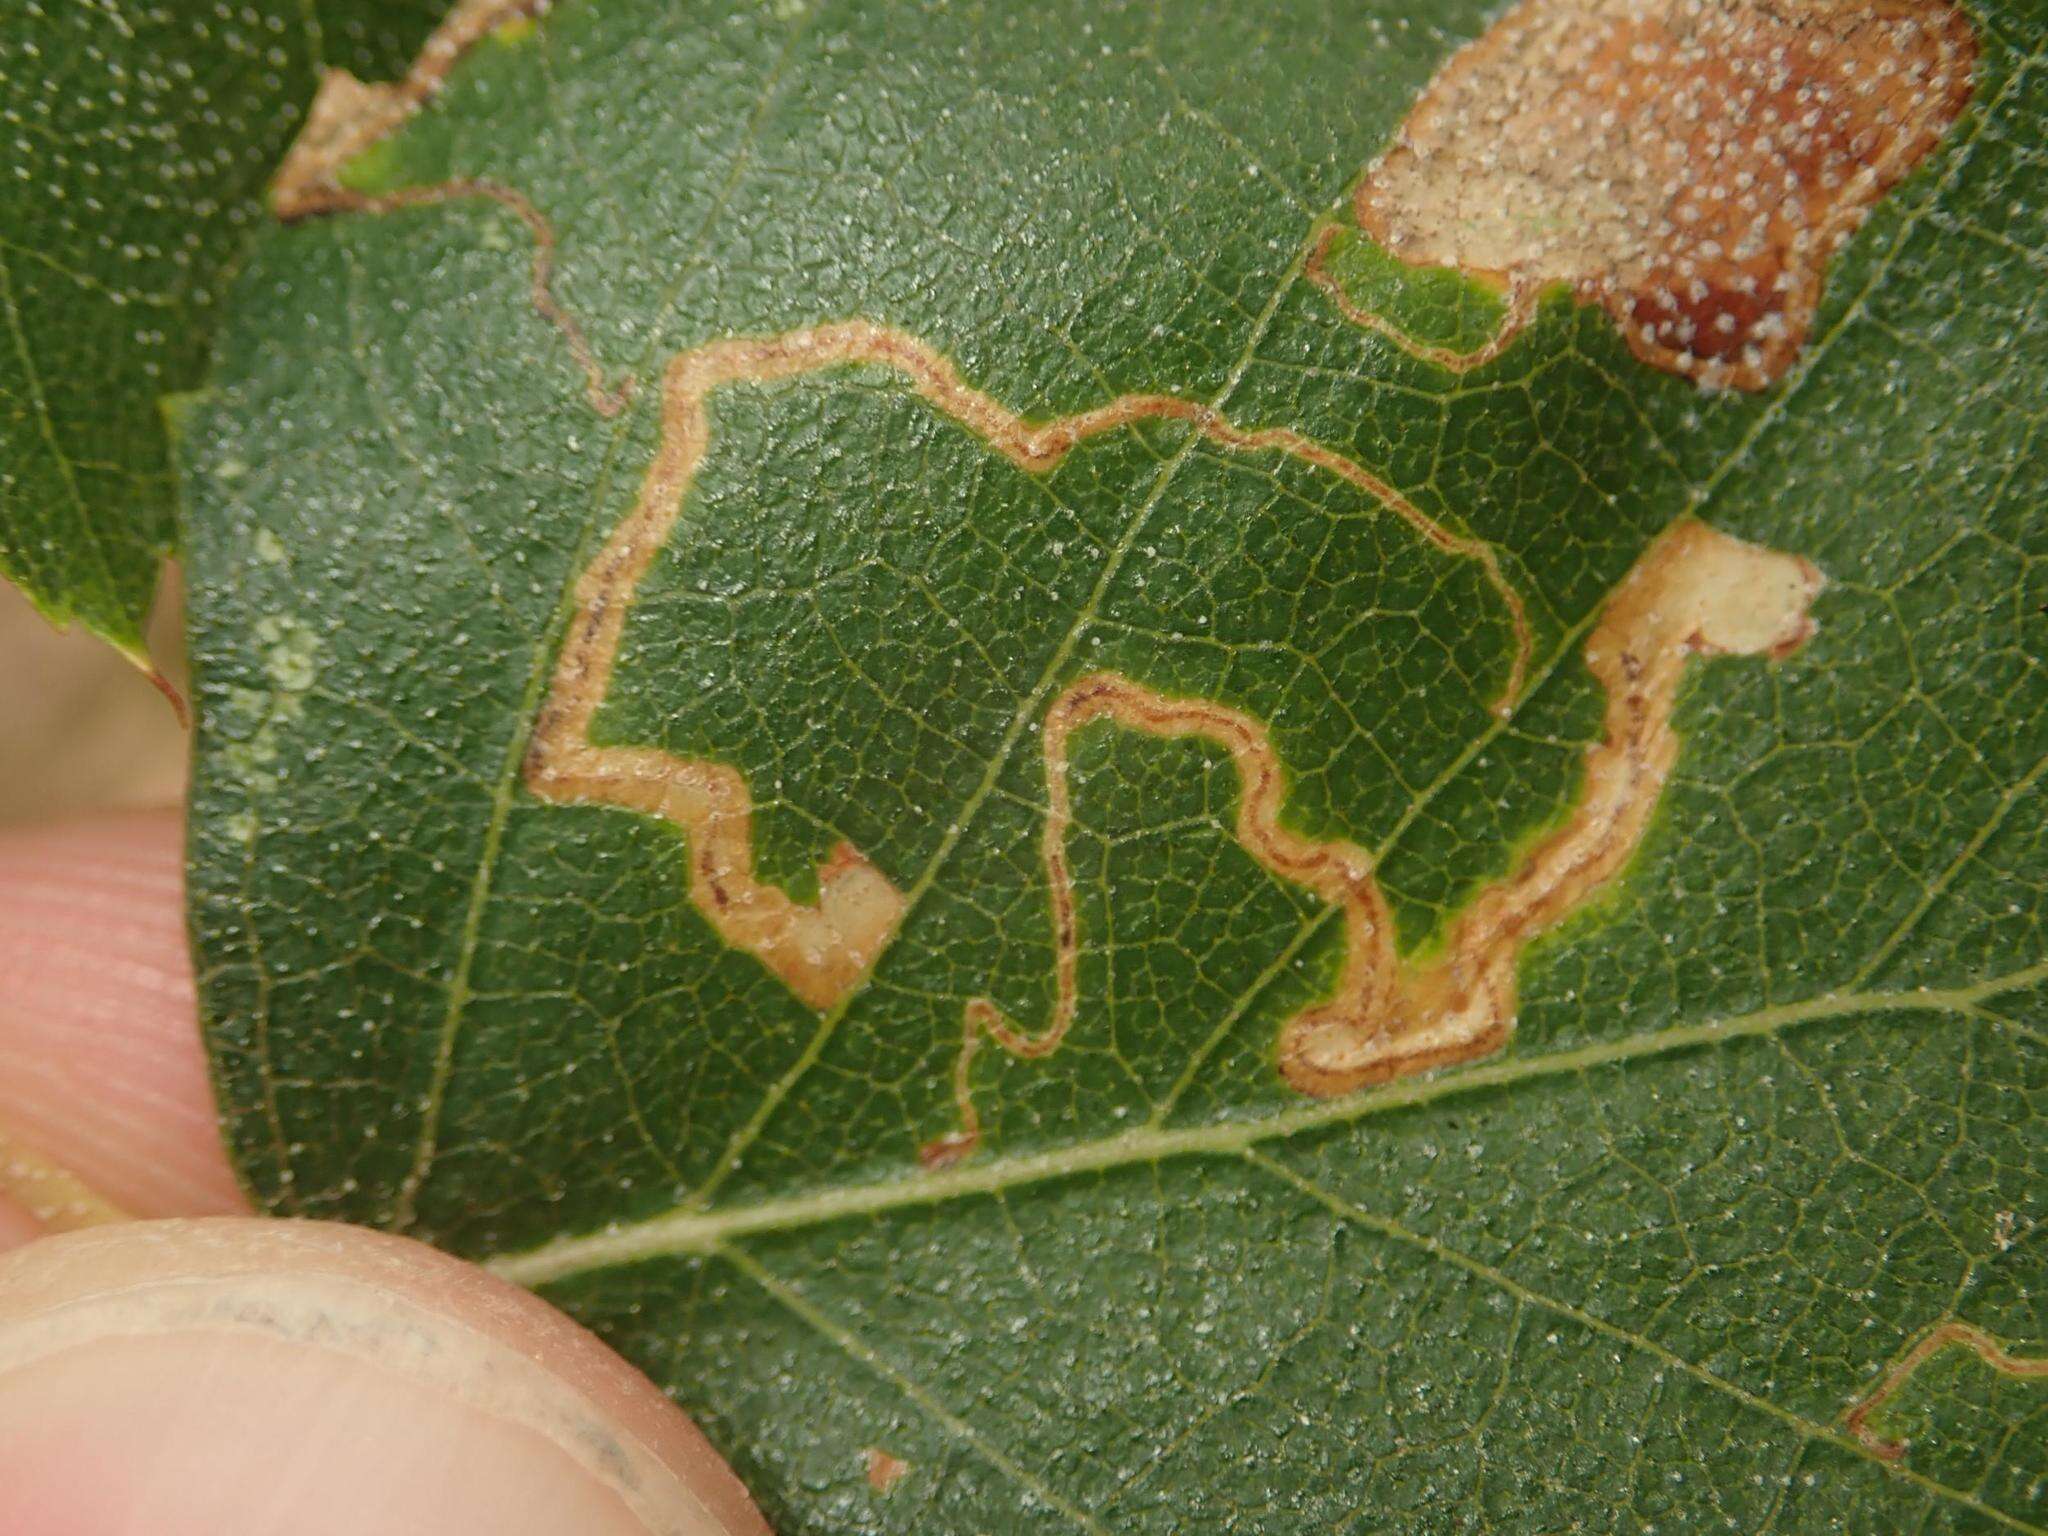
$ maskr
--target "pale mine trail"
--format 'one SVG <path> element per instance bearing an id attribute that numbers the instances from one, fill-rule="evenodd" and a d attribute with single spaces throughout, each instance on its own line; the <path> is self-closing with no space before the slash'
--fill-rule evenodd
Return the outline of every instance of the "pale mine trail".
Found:
<path id="1" fill-rule="evenodd" d="M 985 997 L 968 1003 L 954 1083 L 960 1127 L 921 1149 L 926 1164 L 940 1167 L 974 1150 L 980 1135 L 968 1072 L 982 1034 L 1019 1057 L 1040 1058 L 1056 1050 L 1075 1018 L 1079 927 L 1064 844 L 1069 826 L 1068 745 L 1073 731 L 1099 718 L 1155 737 L 1208 739 L 1230 752 L 1242 785 L 1235 835 L 1254 859 L 1275 876 L 1310 889 L 1345 916 L 1346 956 L 1332 996 L 1290 1018 L 1281 1029 L 1277 1062 L 1288 1080 L 1307 1094 L 1334 1095 L 1399 1075 L 1480 1057 L 1500 1047 L 1514 1023 L 1516 959 L 1526 942 L 1555 925 L 1622 869 L 1645 832 L 1680 745 L 1669 725 L 1685 663 L 1696 655 L 1787 655 L 1811 634 L 1809 607 L 1823 580 L 1809 561 L 1744 543 L 1689 519 L 1659 538 L 1621 583 L 1586 644 L 1587 665 L 1608 695 L 1603 739 L 1588 751 L 1584 792 L 1568 821 L 1529 851 L 1510 874 L 1482 890 L 1454 921 L 1439 959 L 1418 968 L 1397 956 L 1389 912 L 1365 851 L 1346 841 L 1308 840 L 1281 825 L 1287 775 L 1264 727 L 1243 713 L 1209 701 L 1167 698 L 1117 673 L 1086 676 L 1054 700 L 1042 732 L 1049 810 L 1042 839 L 1057 953 L 1054 1016 L 1042 1034 L 1021 1034 Z"/>
<path id="2" fill-rule="evenodd" d="M 1039 1058 L 1059 1048 L 1077 1010 L 1078 924 L 1064 845 L 1071 820 L 1066 751 L 1070 733 L 1099 718 L 1160 737 L 1202 736 L 1230 750 L 1243 785 L 1236 835 L 1259 864 L 1344 912 L 1348 953 L 1333 997 L 1293 1017 L 1281 1030 L 1280 1069 L 1302 1091 L 1321 1095 L 1491 1052 L 1512 1027 L 1516 954 L 1619 870 L 1640 839 L 1678 749 L 1669 722 L 1685 660 L 1700 654 L 1783 654 L 1803 641 L 1820 575 L 1807 563 L 1684 522 L 1655 544 L 1617 591 L 1587 644 L 1587 664 L 1609 694 L 1605 738 L 1589 752 L 1585 795 L 1571 819 L 1477 897 L 1454 924 L 1441 960 L 1418 970 L 1398 960 L 1386 908 L 1366 853 L 1348 843 L 1307 840 L 1280 825 L 1287 775 L 1263 725 L 1211 701 L 1169 699 L 1118 673 L 1095 673 L 1069 686 L 1049 707 L 1042 735 L 1049 809 L 1042 844 L 1055 932 L 1055 1015 L 1041 1034 L 1019 1032 L 987 998 L 968 1003 L 954 1081 L 961 1126 L 921 1152 L 934 1167 L 968 1154 L 980 1136 L 969 1084 L 973 1056 L 984 1033 L 1014 1055 Z M 920 395 L 1028 473 L 1047 473 L 1088 438 L 1146 420 L 1183 421 L 1226 449 L 1289 452 L 1369 491 L 1440 549 L 1481 562 L 1514 617 L 1518 647 L 1507 698 L 1520 691 L 1529 644 L 1526 616 L 1488 547 L 1444 529 L 1359 465 L 1285 428 L 1242 429 L 1208 407 L 1163 395 L 1132 395 L 1036 426 L 962 381 L 948 361 L 913 336 L 855 320 L 766 338 L 716 341 L 676 356 L 664 376 L 661 439 L 635 505 L 576 583 L 572 617 L 530 746 L 525 779 L 536 796 L 561 802 L 611 804 L 662 817 L 686 831 L 690 848 L 690 897 L 727 943 L 753 954 L 809 1005 L 824 1010 L 844 1001 L 891 939 L 905 907 L 902 894 L 859 850 L 842 843 L 819 870 L 819 900 L 801 904 L 755 875 L 749 785 L 732 766 L 644 747 L 595 745 L 589 728 L 606 694 L 636 587 L 667 539 L 710 442 L 708 396 L 724 384 L 784 380 L 847 365 L 883 366 L 901 374 Z"/>
<path id="3" fill-rule="evenodd" d="M 1843 1427 L 1872 1452 L 1888 1462 L 1903 1459 L 1906 1446 L 1877 1432 L 1868 1420 L 1903 1388 L 1910 1377 L 1935 1355 L 1947 1348 L 1967 1348 L 1989 1369 L 2017 1379 L 2048 1379 L 2048 1357 L 2032 1357 L 2013 1354 L 1995 1337 L 1967 1323 L 1952 1320 L 1935 1327 L 1888 1370 L 1878 1383 L 1862 1396 L 1843 1417 Z"/>
<path id="4" fill-rule="evenodd" d="M 1314 893 L 1345 917 L 1346 955 L 1332 995 L 1284 1023 L 1278 1066 L 1302 1092 L 1321 1095 L 1495 1050 L 1513 1025 L 1515 962 L 1521 948 L 1616 874 L 1640 841 L 1678 748 L 1668 723 L 1685 660 L 1696 654 L 1786 652 L 1803 641 L 1820 575 L 1802 559 L 1752 547 L 1687 521 L 1655 543 L 1615 594 L 1588 642 L 1585 659 L 1609 697 L 1603 739 L 1588 751 L 1584 796 L 1569 819 L 1467 905 L 1433 964 L 1404 964 L 1368 854 L 1349 842 L 1310 840 L 1282 826 L 1287 772 L 1262 723 L 1214 701 L 1168 698 L 1119 673 L 1096 673 L 1072 683 L 1049 704 L 1042 733 L 1048 812 L 1041 843 L 1056 944 L 1053 1017 L 1038 1034 L 1016 1029 L 986 997 L 967 1004 L 954 1076 L 959 1128 L 922 1149 L 928 1165 L 958 1161 L 979 1143 L 970 1068 L 983 1035 L 1018 1057 L 1046 1057 L 1060 1046 L 1077 1012 L 1079 921 L 1065 847 L 1072 819 L 1067 757 L 1072 733 L 1100 720 L 1162 738 L 1205 738 L 1229 751 L 1242 785 L 1234 835 L 1265 870 Z M 1443 553 L 1477 562 L 1508 612 L 1515 641 L 1499 711 L 1523 691 L 1534 643 L 1524 606 L 1489 545 L 1447 529 L 1358 462 L 1287 427 L 1243 428 L 1209 406 L 1163 394 L 1134 394 L 1036 425 L 961 380 L 950 362 L 916 337 L 872 321 L 851 320 L 765 338 L 717 340 L 673 357 L 663 377 L 660 442 L 633 507 L 577 581 L 566 635 L 530 741 L 524 778 L 533 794 L 556 802 L 609 804 L 668 819 L 688 836 L 690 898 L 726 942 L 753 955 L 811 1007 L 828 1010 L 848 997 L 896 932 L 905 897 L 859 850 L 842 843 L 821 867 L 818 901 L 801 904 L 755 874 L 749 785 L 730 765 L 590 740 L 638 584 L 671 532 L 710 441 L 709 394 L 725 384 L 774 382 L 845 366 L 884 367 L 1027 474 L 1049 473 L 1086 440 L 1145 421 L 1180 421 L 1226 451 L 1284 453 L 1336 476 L 1377 500 Z M 382 212 L 463 199 L 490 199 L 516 216 L 535 240 L 529 300 L 563 337 L 595 411 L 610 417 L 625 406 L 632 383 L 609 385 L 580 325 L 552 293 L 556 240 L 550 224 L 522 192 L 475 177 L 373 195 L 343 189 L 341 166 L 395 129 L 436 92 L 456 58 L 492 29 L 533 13 L 536 0 L 463 0 L 402 83 L 370 87 L 332 72 L 271 194 L 280 217 Z M 1334 228 L 1312 249 L 1306 274 L 1353 322 L 1376 329 L 1423 359 L 1460 372 L 1497 357 L 1533 311 L 1534 282 L 1511 282 L 1502 326 L 1492 340 L 1466 354 L 1423 345 L 1352 302 L 1323 266 Z"/>
<path id="5" fill-rule="evenodd" d="M 1492 336 L 1476 347 L 1462 351 L 1429 343 L 1410 335 L 1382 314 L 1354 300 L 1338 277 L 1328 269 L 1328 253 L 1344 228 L 1334 223 L 1322 230 L 1305 262 L 1303 273 L 1350 322 L 1385 338 L 1409 355 L 1458 375 L 1469 372 L 1502 356 L 1536 315 L 1540 283 L 1518 279 L 1509 283 L 1502 294 L 1503 314 Z"/>
<path id="6" fill-rule="evenodd" d="M 845 997 L 891 938 L 903 908 L 901 893 L 858 851 L 842 843 L 821 869 L 818 902 L 803 904 L 754 875 L 750 792 L 741 773 L 727 765 L 639 747 L 602 747 L 591 743 L 588 730 L 609 686 L 621 635 L 637 586 L 670 533 L 710 441 L 707 397 L 725 384 L 774 382 L 853 364 L 887 368 L 903 376 L 917 393 L 1028 474 L 1050 473 L 1077 444 L 1146 420 L 1179 421 L 1231 451 L 1280 451 L 1327 470 L 1373 496 L 1440 550 L 1478 562 L 1509 611 L 1516 645 L 1502 705 L 1519 695 L 1532 643 L 1524 608 L 1489 546 L 1448 530 L 1357 463 L 1287 428 L 1241 428 L 1209 407 L 1167 395 L 1133 394 L 1080 413 L 1034 425 L 960 379 L 949 360 L 907 333 L 866 321 L 848 321 L 765 338 L 715 341 L 675 356 L 663 378 L 661 438 L 636 502 L 575 585 L 574 610 L 530 747 L 526 782 L 542 798 L 615 804 L 662 817 L 685 829 L 691 842 L 691 898 L 727 942 L 754 955 L 809 1005 L 827 1009 Z"/>

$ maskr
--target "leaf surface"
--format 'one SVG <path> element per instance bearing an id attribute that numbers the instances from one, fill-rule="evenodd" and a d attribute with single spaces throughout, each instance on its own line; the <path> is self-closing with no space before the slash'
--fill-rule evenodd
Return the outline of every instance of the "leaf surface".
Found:
<path id="1" fill-rule="evenodd" d="M 27 0 L 0 27 L 0 127 L 7 141 L 7 175 L 0 177 L 0 568 L 57 624 L 79 621 L 136 658 L 160 560 L 177 542 L 163 398 L 199 386 L 229 271 L 261 214 L 259 192 L 296 127 L 322 66 L 354 69 L 375 78 L 400 70 L 435 19 L 430 0 L 276 0 L 226 7 L 97 0 L 89 5 Z"/>
<path id="2" fill-rule="evenodd" d="M 1759 387 L 1709 391 L 1632 351 L 1618 288 L 1498 287 L 1393 261 L 1353 224 L 1354 192 L 1453 50 L 1489 24 L 1478 5 L 1106 10 L 571 4 L 464 58 L 420 115 L 349 166 L 334 211 L 259 240 L 188 446 L 200 741 L 192 893 L 211 1046 L 239 1162 L 270 1208 L 405 1228 L 544 1288 L 676 1392 L 786 1530 L 2039 1529 L 2042 1380 L 1951 1348 L 1880 1390 L 1936 1329 L 1964 1324 L 2021 1361 L 2048 1353 L 2043 1264 L 2043 562 L 2042 35 L 2019 11 L 1972 11 L 1971 93 L 1829 262 L 1810 332 Z"/>

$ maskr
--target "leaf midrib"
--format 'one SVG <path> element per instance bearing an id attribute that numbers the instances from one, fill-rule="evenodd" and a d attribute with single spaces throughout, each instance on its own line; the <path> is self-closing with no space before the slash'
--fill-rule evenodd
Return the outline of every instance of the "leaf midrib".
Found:
<path id="1" fill-rule="evenodd" d="M 2043 1529 L 1907 1465 L 1884 1460 L 1836 1426 L 1808 1418 L 1700 1365 L 1652 1337 L 1535 1289 L 1449 1244 L 1343 1199 L 1260 1150 L 1261 1143 L 1468 1090 L 1597 1069 L 1601 1066 L 1746 1038 L 1773 1038 L 1802 1023 L 1891 1012 L 1941 1011 L 1971 1017 L 2040 1039 L 2033 1026 L 1982 1009 L 1983 1002 L 2048 980 L 2048 962 L 1958 988 L 1828 996 L 1800 1004 L 1517 1060 L 1511 1059 L 1434 1078 L 1408 1079 L 1380 1092 L 1306 1106 L 1264 1119 L 1160 1135 L 1140 1132 L 1036 1157 L 1007 1159 L 977 1168 L 844 1189 L 807 1201 L 777 1202 L 707 1218 L 669 1218 L 669 1227 L 695 1226 L 690 1242 L 625 1254 L 616 1252 L 623 1242 L 652 1235 L 653 1223 L 490 1262 L 488 1266 L 524 1285 L 545 1284 L 616 1264 L 689 1254 L 725 1262 L 811 1331 L 874 1372 L 947 1433 L 1083 1531 L 1100 1535 L 1100 1522 L 1065 1499 L 907 1372 L 734 1241 L 953 1198 L 1003 1195 L 1028 1184 L 1181 1157 L 1229 1157 L 1293 1187 L 1337 1215 L 1472 1275 L 1518 1300 L 1643 1353 L 1809 1441 L 1818 1440 L 1871 1462 L 1884 1472 L 2006 1528 L 2043 1536 Z M 589 1263 L 565 1263 L 576 1248 Z"/>
<path id="2" fill-rule="evenodd" d="M 1907 1465 L 1882 1460 L 1836 1426 L 1806 1417 L 1700 1365 L 1652 1337 L 1533 1288 L 1450 1244 L 1345 1200 L 1261 1150 L 1260 1143 L 1473 1089 L 1591 1070 L 1625 1061 L 1747 1038 L 1773 1038 L 1802 1023 L 1891 1012 L 1949 1011 L 2040 1038 L 2032 1027 L 1981 1008 L 1989 999 L 2048 980 L 2048 962 L 1956 989 L 1829 996 L 1801 1004 L 1518 1060 L 1512 1059 L 1435 1078 L 1409 1079 L 1377 1093 L 1315 1104 L 1254 1121 L 1159 1135 L 1141 1132 L 1037 1157 L 1008 1159 L 950 1174 L 919 1176 L 703 1217 L 669 1219 L 671 1227 L 691 1226 L 690 1241 L 619 1252 L 624 1245 L 653 1236 L 652 1225 L 554 1245 L 487 1265 L 521 1284 L 540 1285 L 618 1264 L 688 1254 L 725 1262 L 802 1325 L 873 1372 L 946 1433 L 1081 1531 L 1101 1536 L 1101 1522 L 1062 1496 L 909 1373 L 735 1241 L 954 1198 L 1003 1195 L 1028 1184 L 1181 1157 L 1230 1157 L 1296 1189 L 1332 1212 L 1496 1287 L 1519 1303 L 1558 1316 L 1652 1358 L 1793 1432 L 1804 1442 L 1820 1441 L 1875 1464 L 1884 1472 L 2006 1528 L 2041 1536 L 2043 1529 Z"/>
<path id="3" fill-rule="evenodd" d="M 655 1258 L 712 1253 L 737 1238 L 804 1229 L 840 1220 L 997 1193 L 1068 1177 L 1194 1156 L 1240 1154 L 1249 1148 L 1470 1092 L 1554 1078 L 1736 1040 L 1770 1037 L 1803 1024 L 1866 1015 L 1941 1013 L 1972 1017 L 2034 1037 L 2031 1027 L 1983 1009 L 1985 1002 L 2048 980 L 2048 961 L 1958 987 L 1826 994 L 1806 1001 L 1537 1054 L 1503 1057 L 1467 1069 L 1400 1079 L 1384 1087 L 1338 1099 L 1301 1101 L 1266 1115 L 1172 1128 L 1151 1126 L 1041 1152 L 969 1162 L 956 1168 L 833 1187 L 808 1194 L 708 1211 L 677 1211 L 481 1261 L 494 1273 L 528 1287 L 551 1284 L 586 1273 Z"/>

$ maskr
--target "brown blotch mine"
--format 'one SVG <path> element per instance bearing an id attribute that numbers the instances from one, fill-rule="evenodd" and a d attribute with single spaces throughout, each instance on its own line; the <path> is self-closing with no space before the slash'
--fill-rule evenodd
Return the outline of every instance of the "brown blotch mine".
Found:
<path id="1" fill-rule="evenodd" d="M 1523 0 L 1443 66 L 1354 194 L 1357 225 L 1394 255 L 1414 265 L 1452 266 L 1508 289 L 1510 320 L 1485 354 L 1496 355 L 1541 286 L 1561 282 L 1609 311 L 1638 358 L 1711 387 L 1762 388 L 1785 372 L 1807 339 L 1830 258 L 1878 199 L 1937 145 L 1970 99 L 1976 40 L 1965 12 L 1944 0 Z"/>

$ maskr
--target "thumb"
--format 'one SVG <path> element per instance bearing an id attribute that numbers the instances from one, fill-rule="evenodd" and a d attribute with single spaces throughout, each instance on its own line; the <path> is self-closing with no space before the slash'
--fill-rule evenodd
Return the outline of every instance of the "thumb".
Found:
<path id="1" fill-rule="evenodd" d="M 183 911 L 181 828 L 174 812 L 130 814 L 46 827 L 0 829 L 0 1195 L 15 1185 L 10 1150 L 69 1173 L 116 1208 L 142 1216 L 222 1214 L 246 1209 L 225 1157 L 201 1044 Z M 21 1211 L 0 1201 L 0 1250 L 34 1230 Z"/>
<path id="2" fill-rule="evenodd" d="M 335 1225 L 220 1218 L 115 1225 L 42 1240 L 0 1258 L 0 1528 L 14 1536 L 457 1536 L 757 1536 L 768 1528 L 717 1455 L 656 1388 L 577 1325 L 533 1296 L 413 1242 Z"/>

